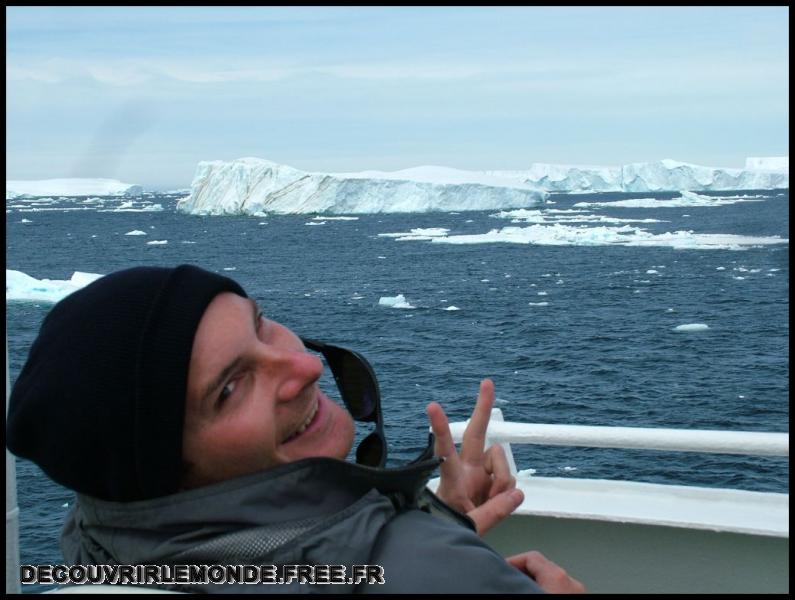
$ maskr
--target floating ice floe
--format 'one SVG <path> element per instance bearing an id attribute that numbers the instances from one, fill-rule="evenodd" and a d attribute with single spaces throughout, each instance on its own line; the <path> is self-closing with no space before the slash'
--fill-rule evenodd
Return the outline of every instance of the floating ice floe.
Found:
<path id="1" fill-rule="evenodd" d="M 697 323 L 690 324 L 685 324 L 679 325 L 673 328 L 674 331 L 686 332 L 701 331 L 710 329 L 707 324 Z"/>
<path id="2" fill-rule="evenodd" d="M 315 220 L 332 221 L 350 221 L 359 220 L 359 217 L 344 216 L 330 217 L 321 216 L 317 216 L 312 218 Z"/>
<path id="3" fill-rule="evenodd" d="M 549 210 L 537 209 L 520 209 L 508 211 L 500 211 L 490 217 L 510 219 L 512 223 L 529 223 L 544 224 L 567 223 L 611 223 L 615 224 L 626 223 L 653 223 L 668 222 L 652 218 L 638 219 L 625 219 L 601 215 L 590 214 L 580 210 L 559 210 L 553 209 Z"/>
<path id="4" fill-rule="evenodd" d="M 378 304 L 382 306 L 388 306 L 386 307 L 405 309 L 413 309 L 417 307 L 413 306 L 408 302 L 403 294 L 400 294 L 394 297 L 381 297 Z"/>
<path id="5" fill-rule="evenodd" d="M 104 275 L 84 272 L 74 272 L 69 280 L 36 279 L 20 271 L 6 269 L 6 301 L 25 301 L 55 303 L 77 290 L 102 277 Z"/>
<path id="6" fill-rule="evenodd" d="M 110 209 L 100 209 L 96 212 L 156 212 L 163 211 L 163 208 L 161 204 L 145 204 L 136 208 L 132 202 L 126 202 L 116 208 Z"/>
<path id="7" fill-rule="evenodd" d="M 660 208 L 683 207 L 717 207 L 742 202 L 760 202 L 765 200 L 766 196 L 762 195 L 720 196 L 710 196 L 683 190 L 678 198 L 664 199 L 649 198 L 599 202 L 580 202 L 573 205 L 577 207 L 598 207 L 621 208 Z"/>
<path id="8" fill-rule="evenodd" d="M 592 227 L 574 227 L 558 224 L 552 225 L 531 225 L 527 227 L 507 227 L 500 229 L 493 229 L 486 233 L 448 236 L 440 229 L 434 235 L 378 234 L 383 237 L 394 237 L 398 240 L 427 241 L 434 243 L 461 244 L 504 243 L 567 246 L 596 246 L 607 245 L 668 247 L 681 250 L 692 249 L 744 250 L 750 247 L 789 243 L 788 239 L 777 236 L 757 237 L 728 234 L 702 234 L 683 230 L 654 234 L 644 229 L 627 225 L 619 227 L 596 226 Z M 435 231 L 431 230 L 414 230 L 415 231 Z"/>
<path id="9" fill-rule="evenodd" d="M 143 231 L 139 230 L 133 230 L 123 234 L 129 236 L 134 236 L 147 235 L 147 233 Z"/>
<path id="10" fill-rule="evenodd" d="M 396 241 L 426 241 L 435 238 L 444 237 L 449 233 L 449 229 L 445 228 L 415 228 L 410 230 L 410 232 L 394 233 L 385 233 L 377 234 L 378 237 L 387 237 L 396 238 Z"/>
<path id="11" fill-rule="evenodd" d="M 166 245 L 168 242 L 168 240 L 154 240 L 146 243 L 148 245 Z"/>
<path id="12" fill-rule="evenodd" d="M 452 305 L 443 309 L 443 310 L 450 311 L 457 311 L 461 310 L 461 309 L 453 305 Z"/>

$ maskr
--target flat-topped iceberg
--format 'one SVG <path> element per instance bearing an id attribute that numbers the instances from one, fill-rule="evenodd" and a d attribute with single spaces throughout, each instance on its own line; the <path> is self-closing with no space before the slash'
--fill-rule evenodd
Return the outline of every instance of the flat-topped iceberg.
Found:
<path id="1" fill-rule="evenodd" d="M 515 179 L 493 176 L 486 173 L 463 171 L 441 167 L 422 167 L 392 172 L 369 171 L 354 173 L 310 173 L 262 159 L 244 158 L 229 162 L 215 161 L 198 163 L 190 195 L 178 202 L 177 209 L 191 214 L 319 213 L 346 214 L 436 212 L 532 207 L 542 205 L 546 196 L 545 192 Z"/>
<path id="2" fill-rule="evenodd" d="M 721 168 L 696 165 L 668 159 L 656 162 L 636 163 L 616 167 L 563 165 L 534 163 L 528 171 L 486 171 L 497 177 L 511 178 L 548 191 L 561 192 L 642 192 L 665 191 L 718 191 L 772 189 L 788 189 L 788 157 L 746 159 L 746 169 Z"/>
<path id="3" fill-rule="evenodd" d="M 113 179 L 63 178 L 65 179 L 31 180 L 7 180 L 6 185 L 6 200 L 24 197 L 38 197 L 55 196 L 64 197 L 87 196 L 136 196 L 142 194 L 143 190 L 140 185 L 126 183 Z"/>

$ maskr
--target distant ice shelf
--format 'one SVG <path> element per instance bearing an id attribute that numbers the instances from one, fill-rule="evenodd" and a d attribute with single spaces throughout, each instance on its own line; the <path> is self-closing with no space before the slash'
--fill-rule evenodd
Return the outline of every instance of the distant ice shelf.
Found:
<path id="1" fill-rule="evenodd" d="M 745 169 L 711 167 L 692 164 L 666 159 L 657 162 L 635 163 L 615 167 L 605 166 L 584 166 L 535 163 L 527 171 L 486 171 L 491 175 L 512 179 L 553 192 L 646 192 L 669 191 L 715 191 L 781 189 L 788 189 L 788 157 L 769 157 L 765 158 L 747 158 Z"/>
<path id="2" fill-rule="evenodd" d="M 143 190 L 140 185 L 126 183 L 113 179 L 62 178 L 64 179 L 30 180 L 6 180 L 6 200 L 27 197 L 38 197 L 55 196 L 64 197 L 87 196 L 136 196 L 142 194 Z"/>

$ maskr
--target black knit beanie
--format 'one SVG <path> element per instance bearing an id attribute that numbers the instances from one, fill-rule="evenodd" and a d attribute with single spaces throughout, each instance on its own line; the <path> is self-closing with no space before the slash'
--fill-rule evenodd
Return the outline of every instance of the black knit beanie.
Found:
<path id="1" fill-rule="evenodd" d="M 107 500 L 125 502 L 164 496 L 177 491 L 182 467 L 182 438 L 188 373 L 194 337 L 205 309 L 217 294 L 227 291 L 246 297 L 242 288 L 230 279 L 188 264 L 174 268 L 138 267 L 112 273 L 75 292 L 56 304 L 46 317 L 10 395 L 7 422 L 7 447 L 12 453 L 37 463 L 55 482 L 81 493 Z"/>

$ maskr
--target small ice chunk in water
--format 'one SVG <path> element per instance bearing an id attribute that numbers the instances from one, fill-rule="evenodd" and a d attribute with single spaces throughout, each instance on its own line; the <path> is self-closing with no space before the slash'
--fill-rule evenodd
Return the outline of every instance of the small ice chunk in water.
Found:
<path id="1" fill-rule="evenodd" d="M 132 236 L 147 235 L 146 232 L 139 230 L 133 230 L 131 231 L 126 233 L 123 235 Z"/>
<path id="2" fill-rule="evenodd" d="M 449 311 L 457 311 L 461 310 L 461 309 L 453 305 L 444 308 L 444 310 Z"/>
<path id="3" fill-rule="evenodd" d="M 394 297 L 380 297 L 379 301 L 379 305 L 394 308 L 411 309 L 416 308 L 408 302 L 403 294 L 400 294 Z"/>
<path id="4" fill-rule="evenodd" d="M 146 243 L 148 244 L 146 245 L 165 245 L 169 242 L 166 240 L 154 240 Z"/>
<path id="5" fill-rule="evenodd" d="M 687 332 L 694 331 L 702 331 L 710 329 L 707 324 L 697 323 L 692 323 L 690 324 L 685 324 L 679 325 L 674 328 L 674 331 L 683 331 Z"/>

